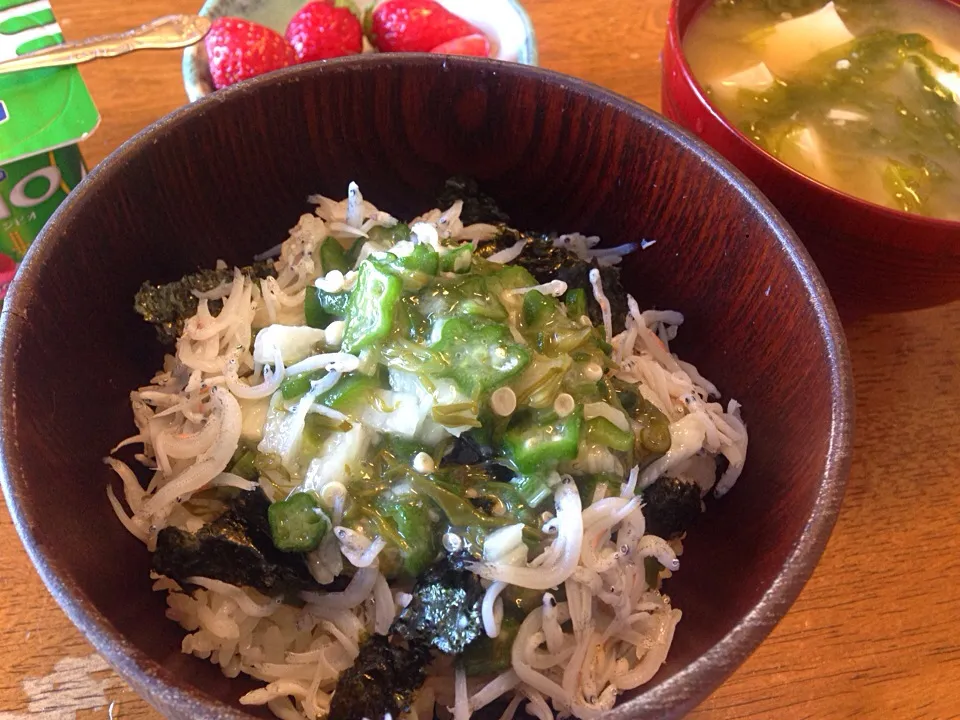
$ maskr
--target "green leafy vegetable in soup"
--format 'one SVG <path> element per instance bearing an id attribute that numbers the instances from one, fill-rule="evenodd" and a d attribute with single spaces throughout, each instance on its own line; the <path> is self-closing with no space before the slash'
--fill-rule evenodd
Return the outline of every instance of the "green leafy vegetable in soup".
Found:
<path id="1" fill-rule="evenodd" d="M 960 9 L 932 0 L 834 0 L 717 0 L 694 19 L 684 39 L 684 49 L 698 80 L 705 86 L 713 102 L 756 144 L 796 169 L 832 187 L 899 210 L 949 219 L 960 219 L 960 42 Z"/>

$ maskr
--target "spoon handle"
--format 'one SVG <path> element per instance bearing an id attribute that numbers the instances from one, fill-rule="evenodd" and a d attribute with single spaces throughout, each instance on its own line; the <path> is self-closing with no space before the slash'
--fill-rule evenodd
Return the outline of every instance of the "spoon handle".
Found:
<path id="1" fill-rule="evenodd" d="M 0 74 L 26 70 L 84 63 L 95 59 L 114 57 L 142 49 L 167 49 L 187 47 L 201 40 L 210 29 L 211 19 L 202 16 L 178 14 L 161 17 L 137 28 L 119 33 L 104 35 L 66 43 L 43 49 L 0 63 Z"/>

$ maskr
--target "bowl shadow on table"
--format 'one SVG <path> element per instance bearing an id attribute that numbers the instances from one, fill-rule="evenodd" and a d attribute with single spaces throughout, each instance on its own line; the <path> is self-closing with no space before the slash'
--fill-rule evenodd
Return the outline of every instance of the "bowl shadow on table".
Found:
<path id="1" fill-rule="evenodd" d="M 814 269 L 769 205 L 722 162 L 658 116 L 589 85 L 533 69 L 490 62 L 414 57 L 361 59 L 296 68 L 229 90 L 176 113 L 105 161 L 66 203 L 28 259 L 4 316 L 2 357 L 4 486 L 21 534 L 48 587 L 101 653 L 153 704 L 172 718 L 267 716 L 264 711 L 241 709 L 235 700 L 252 683 L 227 680 L 209 663 L 178 654 L 183 631 L 163 617 L 163 598 L 149 590 L 147 552 L 116 522 L 102 490 L 112 478 L 100 460 L 116 440 L 133 433 L 127 393 L 150 379 L 162 358 L 150 330 L 131 311 L 132 298 L 143 279 L 168 280 L 221 259 L 240 265 L 285 237 L 312 192 L 341 197 L 350 180 L 358 181 L 367 198 L 401 218 L 429 209 L 448 175 L 470 173 L 498 197 L 518 227 L 591 232 L 612 243 L 647 236 L 658 243 L 624 262 L 625 283 L 643 305 L 678 309 L 688 316 L 675 349 L 744 406 L 752 437 L 747 471 L 730 495 L 715 503 L 688 540 L 681 568 L 666 589 L 684 615 L 673 650 L 652 684 L 606 715 L 610 718 L 677 717 L 695 705 L 741 663 L 788 608 L 819 558 L 842 498 L 852 423 L 851 390 L 842 332 Z M 53 362 L 49 349 L 71 346 L 71 366 Z M 57 433 L 50 433 L 50 413 L 25 411 L 56 406 Z M 79 383 L 74 368 L 92 369 Z"/>

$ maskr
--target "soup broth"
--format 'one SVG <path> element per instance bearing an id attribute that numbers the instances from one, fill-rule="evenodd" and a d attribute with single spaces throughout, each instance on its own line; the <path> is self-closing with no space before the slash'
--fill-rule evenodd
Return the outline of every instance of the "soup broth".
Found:
<path id="1" fill-rule="evenodd" d="M 684 50 L 694 74 L 718 109 L 755 143 L 796 170 L 842 191 L 891 208 L 960 221 L 960 5 L 923 0 L 713 0 L 692 22 L 684 39 Z"/>

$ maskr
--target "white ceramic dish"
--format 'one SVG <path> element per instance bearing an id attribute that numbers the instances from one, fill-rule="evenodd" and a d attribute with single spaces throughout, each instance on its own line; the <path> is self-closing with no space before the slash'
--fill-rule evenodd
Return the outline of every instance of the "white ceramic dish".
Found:
<path id="1" fill-rule="evenodd" d="M 497 59 L 531 65 L 538 65 L 538 55 L 534 31 L 530 19 L 517 0 L 437 0 L 445 7 L 474 25 L 491 39 Z M 282 34 L 288 21 L 307 0 L 207 0 L 198 13 L 212 18 L 227 16 L 243 17 L 270 27 Z M 189 100 L 194 101 L 214 91 L 203 43 L 185 49 L 183 58 L 182 71 L 184 86 Z M 376 0 L 361 0 L 356 3 L 361 11 L 374 4 Z M 365 40 L 366 52 L 374 51 Z"/>

